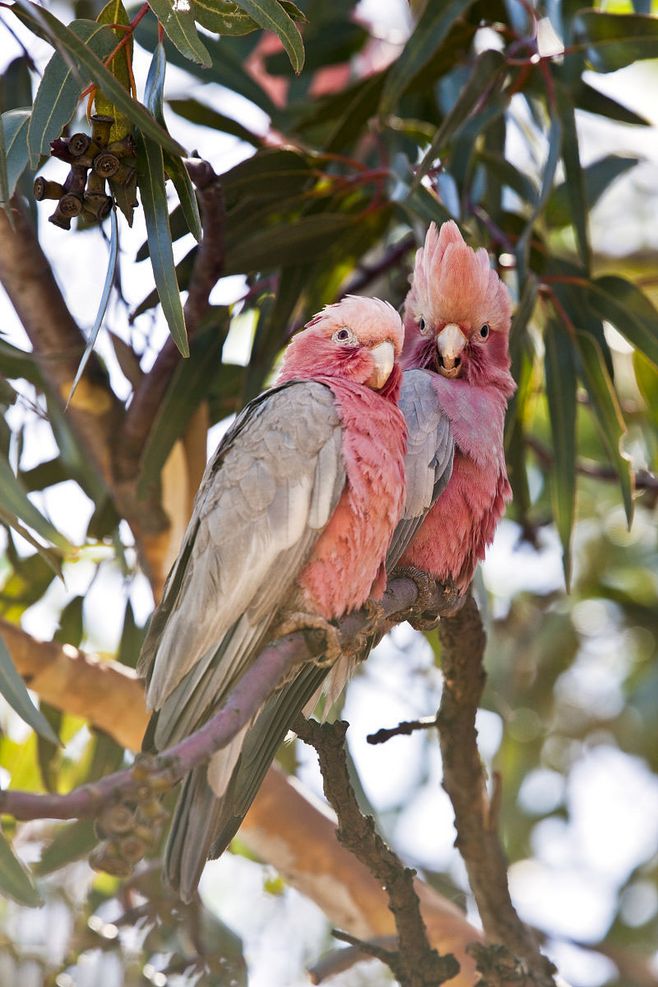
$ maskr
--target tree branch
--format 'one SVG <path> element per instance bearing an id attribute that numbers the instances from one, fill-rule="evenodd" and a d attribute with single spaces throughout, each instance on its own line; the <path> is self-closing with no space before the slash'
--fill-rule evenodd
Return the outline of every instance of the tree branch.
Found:
<path id="1" fill-rule="evenodd" d="M 442 651 L 444 686 L 438 720 L 444 776 L 443 785 L 453 804 L 457 834 L 456 844 L 464 860 L 487 938 L 495 943 L 502 943 L 525 963 L 529 975 L 523 982 L 529 987 L 555 987 L 553 964 L 541 954 L 533 933 L 518 917 L 509 893 L 506 857 L 497 832 L 494 802 L 487 797 L 484 772 L 477 746 L 475 719 L 486 678 L 482 662 L 487 639 L 475 600 L 470 595 L 463 608 L 452 618 L 441 622 L 439 629 Z"/>
<path id="2" fill-rule="evenodd" d="M 254 854 L 274 866 L 292 886 L 315 902 L 331 922 L 366 941 L 395 934 L 394 921 L 380 883 L 335 840 L 335 822 L 328 811 L 313 799 L 305 796 L 299 781 L 271 768 L 240 830 L 240 838 Z M 101 660 L 65 645 L 41 642 L 1 619 L 0 630 L 18 670 L 38 694 L 57 708 L 83 716 L 132 750 L 138 750 L 149 717 L 143 701 L 143 686 L 131 669 L 114 661 Z M 444 952 L 453 952 L 462 968 L 450 987 L 473 987 L 476 967 L 466 951 L 467 944 L 481 939 L 481 933 L 469 924 L 456 906 L 417 878 L 414 883 L 431 943 Z"/>
<path id="3" fill-rule="evenodd" d="M 213 288 L 221 276 L 224 265 L 224 235 L 225 217 L 224 196 L 220 180 L 208 162 L 188 158 L 186 165 L 189 173 L 197 188 L 203 231 L 203 237 L 198 247 L 188 289 L 188 297 L 185 304 L 184 313 L 188 336 L 193 336 L 209 311 L 209 299 Z M 172 377 L 182 357 L 172 340 L 168 338 L 149 373 L 144 375 L 135 391 L 115 447 L 115 467 L 119 481 L 134 480 L 138 471 L 140 457 Z"/>
<path id="4" fill-rule="evenodd" d="M 405 867 L 376 831 L 373 817 L 361 814 L 349 777 L 344 744 L 348 724 L 341 721 L 331 724 L 322 724 L 299 717 L 294 727 L 300 738 L 315 748 L 319 758 L 325 794 L 338 816 L 337 840 L 365 865 L 386 890 L 398 933 L 397 949 L 391 950 L 360 942 L 359 947 L 388 965 L 403 987 L 434 987 L 454 977 L 460 968 L 453 955 L 441 956 L 430 946 L 413 883 L 414 870 Z"/>

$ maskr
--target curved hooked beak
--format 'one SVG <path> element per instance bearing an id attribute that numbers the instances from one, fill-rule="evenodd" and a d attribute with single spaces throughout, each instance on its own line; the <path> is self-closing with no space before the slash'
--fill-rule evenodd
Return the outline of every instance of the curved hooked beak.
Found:
<path id="1" fill-rule="evenodd" d="M 395 353 L 393 344 L 387 340 L 371 348 L 370 352 L 374 365 L 372 375 L 365 381 L 366 385 L 376 390 L 380 390 L 386 383 L 393 369 L 395 358 Z"/>
<path id="2" fill-rule="evenodd" d="M 438 372 L 445 377 L 453 379 L 461 376 L 463 370 L 462 353 L 467 341 L 459 326 L 449 322 L 438 334 L 436 338 L 436 343 L 438 355 Z"/>

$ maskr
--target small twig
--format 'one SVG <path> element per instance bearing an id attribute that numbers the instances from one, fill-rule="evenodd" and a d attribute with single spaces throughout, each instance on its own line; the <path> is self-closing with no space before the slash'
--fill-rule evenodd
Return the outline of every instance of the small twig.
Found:
<path id="1" fill-rule="evenodd" d="M 359 294 L 374 281 L 392 268 L 396 266 L 404 255 L 415 246 L 415 239 L 412 233 L 403 238 L 388 251 L 384 255 L 377 263 L 368 266 L 361 265 L 351 282 L 347 286 L 343 294 Z"/>
<path id="2" fill-rule="evenodd" d="M 397 946 L 397 939 L 392 936 L 382 937 L 365 942 L 341 930 L 333 929 L 332 934 L 335 938 L 349 944 L 349 949 L 335 949 L 325 955 L 307 971 L 311 982 L 317 985 L 328 979 L 346 971 L 358 963 L 373 958 L 377 958 L 386 962 L 382 955 L 389 952 L 389 947 Z"/>
<path id="3" fill-rule="evenodd" d="M 389 966 L 402 987 L 436 987 L 459 973 L 459 964 L 451 954 L 442 957 L 430 946 L 413 881 L 415 870 L 405 867 L 376 831 L 373 818 L 361 813 L 350 781 L 344 742 L 348 724 L 340 721 L 330 725 L 305 720 L 301 715 L 293 726 L 299 737 L 316 749 L 320 762 L 325 794 L 338 816 L 337 839 L 362 862 L 386 889 L 390 908 L 394 916 L 398 935 L 398 947 L 394 952 L 369 943 L 363 943 L 350 937 L 344 940 L 360 947 L 362 951 L 378 958 Z"/>
<path id="4" fill-rule="evenodd" d="M 127 46 L 131 40 L 135 30 L 141 21 L 151 9 L 148 3 L 144 3 L 133 19 L 131 20 L 129 25 L 114 24 L 109 26 L 113 29 L 125 31 L 124 35 L 119 41 L 115 47 L 103 61 L 104 67 L 109 67 L 121 50 Z M 92 83 L 81 93 L 80 100 L 95 93 L 97 87 L 95 83 Z"/>
<path id="5" fill-rule="evenodd" d="M 409 735 L 416 731 L 437 728 L 437 721 L 436 716 L 409 721 L 402 721 L 396 727 L 390 728 L 382 728 L 375 733 L 367 735 L 366 739 L 369 744 L 374 745 L 381 744 L 396 736 Z"/>
<path id="6" fill-rule="evenodd" d="M 555 987 L 553 964 L 542 955 L 532 931 L 519 919 L 509 893 L 506 857 L 495 825 L 499 792 L 490 802 L 487 795 L 484 771 L 477 746 L 475 719 L 486 678 L 482 663 L 486 640 L 481 618 L 474 599 L 469 595 L 464 606 L 453 618 L 442 621 L 439 627 L 444 678 L 444 685 L 438 719 L 444 773 L 443 786 L 453 805 L 457 835 L 456 844 L 464 860 L 485 932 L 490 941 L 502 944 L 527 966 L 528 976 L 518 982 L 528 987 Z"/>
<path id="7" fill-rule="evenodd" d="M 609 482 L 618 482 L 619 476 L 613 466 L 581 460 L 576 463 L 575 469 L 578 474 Z M 634 486 L 636 490 L 646 490 L 658 493 L 658 476 L 645 468 L 634 471 Z M 550 449 L 534 436 L 525 436 L 525 442 L 536 454 L 544 467 L 551 468 L 554 464 L 554 457 Z"/>

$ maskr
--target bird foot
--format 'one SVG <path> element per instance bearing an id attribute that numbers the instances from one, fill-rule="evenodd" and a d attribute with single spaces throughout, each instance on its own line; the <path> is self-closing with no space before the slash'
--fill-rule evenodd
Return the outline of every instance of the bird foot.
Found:
<path id="1" fill-rule="evenodd" d="M 436 612 L 437 596 L 437 581 L 426 572 L 413 566 L 400 566 L 393 571 L 392 578 L 408 578 L 415 584 L 418 594 L 415 603 L 406 616 L 407 621 L 415 630 L 428 631 L 436 628 L 440 622 L 441 616 Z"/>
<path id="2" fill-rule="evenodd" d="M 358 632 L 349 648 L 350 654 L 356 656 L 365 648 L 367 648 L 366 655 L 381 638 L 385 632 L 384 618 L 386 614 L 381 603 L 372 599 L 368 599 L 361 609 L 366 612 L 366 621 L 363 626 Z"/>
<path id="3" fill-rule="evenodd" d="M 297 631 L 308 632 L 318 632 L 323 635 L 324 641 L 321 654 L 312 661 L 319 667 L 331 667 L 341 655 L 342 649 L 340 635 L 337 627 L 332 623 L 319 615 L 302 612 L 291 612 L 277 627 L 275 633 L 276 638 L 280 638 Z"/>

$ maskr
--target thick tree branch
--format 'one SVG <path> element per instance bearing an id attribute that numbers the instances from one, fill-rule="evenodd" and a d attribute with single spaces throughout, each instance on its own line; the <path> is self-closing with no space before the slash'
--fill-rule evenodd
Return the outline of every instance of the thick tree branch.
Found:
<path id="1" fill-rule="evenodd" d="M 526 964 L 528 976 L 523 982 L 529 987 L 554 987 L 553 966 L 541 953 L 532 931 L 521 922 L 513 906 L 509 892 L 506 857 L 497 831 L 495 802 L 487 797 L 484 771 L 477 746 L 475 719 L 486 677 L 482 663 L 486 640 L 481 618 L 474 600 L 470 595 L 464 606 L 454 617 L 441 622 L 439 628 L 442 650 L 444 686 L 438 719 L 444 776 L 443 785 L 453 804 L 457 834 L 456 844 L 462 855 L 487 937 L 494 943 L 502 943 Z"/>
<path id="2" fill-rule="evenodd" d="M 209 299 L 213 288 L 221 276 L 224 264 L 224 236 L 225 216 L 223 191 L 219 178 L 207 162 L 190 158 L 186 164 L 191 177 L 197 188 L 203 231 L 203 236 L 198 248 L 190 281 L 184 311 L 188 336 L 193 336 L 209 311 Z M 168 338 L 149 373 L 144 375 L 135 391 L 115 447 L 115 467 L 119 481 L 132 481 L 136 477 L 141 454 L 173 375 L 182 357 L 172 340 Z"/>
<path id="3" fill-rule="evenodd" d="M 322 724 L 300 717 L 294 727 L 300 738 L 314 747 L 318 753 L 326 797 L 336 812 L 338 819 L 337 839 L 365 865 L 386 890 L 398 933 L 397 948 L 392 950 L 360 943 L 361 948 L 387 964 L 403 987 L 433 987 L 453 978 L 458 971 L 457 961 L 450 955 L 442 957 L 430 946 L 413 883 L 414 871 L 404 865 L 376 831 L 373 818 L 361 813 L 350 781 L 344 744 L 348 724 L 341 721 L 331 724 Z"/>

